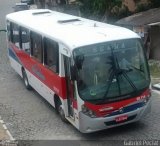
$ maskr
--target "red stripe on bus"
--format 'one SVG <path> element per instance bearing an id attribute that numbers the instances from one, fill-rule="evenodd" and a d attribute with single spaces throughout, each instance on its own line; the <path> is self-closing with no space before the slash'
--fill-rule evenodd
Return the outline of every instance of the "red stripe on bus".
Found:
<path id="1" fill-rule="evenodd" d="M 21 63 L 23 64 L 21 65 L 25 68 L 32 74 L 48 87 L 58 95 L 58 96 L 64 98 L 62 99 L 66 99 L 67 98 L 66 93 L 66 84 L 65 77 L 61 77 L 57 74 L 52 71 L 43 65 L 43 64 L 36 60 L 24 51 L 17 48 L 15 45 L 11 44 L 10 46 L 12 46 L 9 48 L 13 49 Z M 34 70 L 35 70 L 39 71 L 44 78 L 38 76 Z"/>
<path id="2" fill-rule="evenodd" d="M 98 117 L 106 116 L 106 115 L 111 113 L 116 110 L 120 110 L 119 109 L 124 107 L 135 102 L 140 100 L 149 95 L 150 95 L 150 90 L 148 89 L 141 94 L 141 95 L 128 99 L 124 100 L 111 103 L 99 105 L 97 105 L 87 102 L 85 102 L 85 106 L 89 108 L 90 109 L 95 112 Z"/>

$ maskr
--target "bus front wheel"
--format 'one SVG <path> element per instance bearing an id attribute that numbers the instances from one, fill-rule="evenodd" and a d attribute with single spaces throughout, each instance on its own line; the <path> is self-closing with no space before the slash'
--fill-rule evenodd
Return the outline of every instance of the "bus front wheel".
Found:
<path id="1" fill-rule="evenodd" d="M 67 122 L 67 118 L 66 120 L 65 115 L 62 105 L 62 104 L 59 100 L 58 105 L 58 112 L 62 121 Z"/>

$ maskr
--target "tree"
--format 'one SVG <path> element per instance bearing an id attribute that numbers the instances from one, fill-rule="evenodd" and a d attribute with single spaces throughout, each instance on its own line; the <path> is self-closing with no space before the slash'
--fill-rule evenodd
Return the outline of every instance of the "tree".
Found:
<path id="1" fill-rule="evenodd" d="M 151 8 L 156 8 L 160 7 L 160 0 L 149 0 L 150 2 Z"/>
<path id="2" fill-rule="evenodd" d="M 45 7 L 45 0 L 35 0 L 35 4 L 37 5 L 37 8 L 41 8 L 40 9 Z"/>
<path id="3" fill-rule="evenodd" d="M 122 1 L 120 0 L 78 0 L 80 1 L 82 5 L 81 7 L 81 11 L 83 16 L 88 17 L 94 18 L 102 21 L 106 21 L 111 18 L 112 14 L 112 11 L 115 6 L 117 7 L 121 7 L 122 3 Z"/>
<path id="4" fill-rule="evenodd" d="M 68 0 L 35 0 L 36 5 L 37 3 L 38 8 L 45 8 L 46 4 L 48 7 L 49 8 L 51 8 L 55 6 L 62 6 L 68 4 Z"/>

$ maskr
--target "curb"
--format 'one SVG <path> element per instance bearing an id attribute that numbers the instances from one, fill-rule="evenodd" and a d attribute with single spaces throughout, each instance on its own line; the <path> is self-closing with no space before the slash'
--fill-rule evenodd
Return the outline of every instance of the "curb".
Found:
<path id="1" fill-rule="evenodd" d="M 1 119 L 1 115 L 0 117 L 0 124 L 2 128 L 3 131 L 5 131 L 1 134 L 5 137 L 6 137 L 10 138 L 6 140 L 9 140 L 14 141 L 15 140 L 9 131 L 6 125 L 5 126 L 5 122 L 2 120 Z"/>
<path id="2" fill-rule="evenodd" d="M 160 95 L 160 91 L 155 89 L 152 89 L 152 91 Z"/>

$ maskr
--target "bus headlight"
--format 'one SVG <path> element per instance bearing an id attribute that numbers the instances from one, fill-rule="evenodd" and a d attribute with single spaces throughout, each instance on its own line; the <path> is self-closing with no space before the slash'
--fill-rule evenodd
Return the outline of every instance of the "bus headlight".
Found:
<path id="1" fill-rule="evenodd" d="M 151 97 L 151 93 L 148 95 L 147 95 L 144 101 L 146 104 L 148 102 Z"/>
<path id="2" fill-rule="evenodd" d="M 88 116 L 92 118 L 96 118 L 96 116 L 94 112 L 95 111 L 93 111 L 89 109 L 84 105 L 83 104 L 81 108 L 83 113 Z"/>

